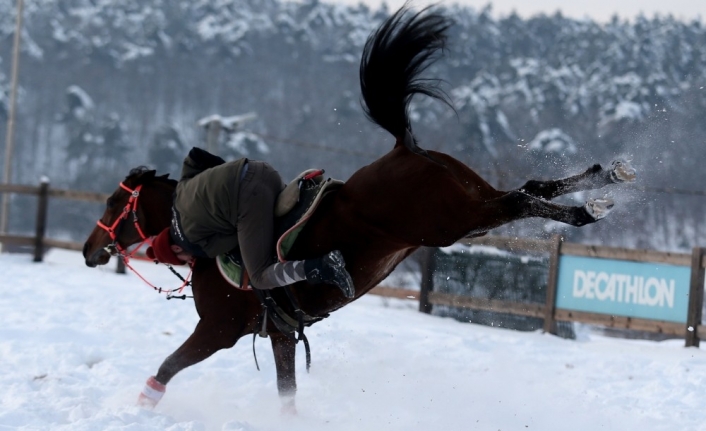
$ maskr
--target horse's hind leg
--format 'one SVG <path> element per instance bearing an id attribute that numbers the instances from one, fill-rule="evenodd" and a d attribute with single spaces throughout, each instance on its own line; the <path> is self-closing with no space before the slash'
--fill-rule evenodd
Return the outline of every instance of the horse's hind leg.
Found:
<path id="1" fill-rule="evenodd" d="M 282 412 L 286 414 L 296 414 L 295 396 L 296 392 L 295 359 L 296 345 L 296 341 L 279 332 L 275 334 L 270 334 L 271 343 L 273 348 L 277 377 L 277 383 L 279 395 L 282 402 Z"/>
<path id="2" fill-rule="evenodd" d="M 516 220 L 532 217 L 541 217 L 569 224 L 573 226 L 581 226 L 595 222 L 606 216 L 613 206 L 613 201 L 600 199 L 590 200 L 583 206 L 569 206 L 556 204 L 520 191 L 511 191 L 502 196 L 480 204 L 472 203 L 475 209 L 472 223 L 466 237 L 472 237 L 482 235 L 490 230 Z"/>
<path id="3" fill-rule="evenodd" d="M 148 379 L 147 383 L 137 402 L 143 407 L 152 408 L 158 403 L 165 391 L 166 385 L 178 372 L 207 358 L 219 350 L 232 347 L 242 334 L 242 328 L 236 328 L 232 321 L 221 322 L 215 321 L 208 321 L 201 319 L 197 325 L 194 331 L 178 349 L 165 359 L 155 376 Z"/>
<path id="4" fill-rule="evenodd" d="M 616 160 L 612 162 L 610 170 L 606 170 L 599 164 L 595 164 L 583 173 L 570 177 L 558 180 L 546 181 L 539 181 L 533 180 L 529 181 L 518 190 L 533 196 L 550 200 L 556 197 L 564 194 L 587 190 L 598 189 L 610 184 L 629 182 L 633 182 L 637 176 L 635 170 L 627 161 L 621 160 Z"/>

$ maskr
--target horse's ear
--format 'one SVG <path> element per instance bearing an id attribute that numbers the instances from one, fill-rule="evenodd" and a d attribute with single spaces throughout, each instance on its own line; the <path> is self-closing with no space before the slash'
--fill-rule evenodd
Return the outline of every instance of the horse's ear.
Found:
<path id="1" fill-rule="evenodd" d="M 133 184 L 137 184 L 154 179 L 156 172 L 155 170 L 151 170 L 144 166 L 139 166 L 132 169 L 128 174 L 125 180 Z"/>
<path id="2" fill-rule="evenodd" d="M 137 180 L 142 182 L 143 181 L 150 180 L 154 179 L 156 174 L 156 170 L 148 170 L 139 174 L 136 178 Z"/>
<path id="3" fill-rule="evenodd" d="M 154 180 L 162 180 L 168 182 L 172 182 L 176 183 L 176 180 L 172 180 L 168 178 L 169 174 L 165 174 L 157 176 L 156 174 L 156 170 L 151 170 L 144 166 L 139 166 L 139 167 L 132 169 L 126 178 L 125 181 L 132 185 L 133 187 L 139 184 L 144 184 L 150 182 Z"/>

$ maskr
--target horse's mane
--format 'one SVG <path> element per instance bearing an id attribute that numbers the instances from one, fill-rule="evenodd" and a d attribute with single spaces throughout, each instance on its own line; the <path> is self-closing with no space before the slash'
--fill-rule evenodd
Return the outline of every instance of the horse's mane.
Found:
<path id="1" fill-rule="evenodd" d="M 169 178 L 169 173 L 157 176 L 156 174 L 156 170 L 151 169 L 146 166 L 142 165 L 130 170 L 128 174 L 125 179 L 125 182 L 129 182 L 137 184 L 142 184 L 150 180 L 156 180 L 167 184 L 173 187 L 177 186 L 176 185 L 177 181 Z"/>

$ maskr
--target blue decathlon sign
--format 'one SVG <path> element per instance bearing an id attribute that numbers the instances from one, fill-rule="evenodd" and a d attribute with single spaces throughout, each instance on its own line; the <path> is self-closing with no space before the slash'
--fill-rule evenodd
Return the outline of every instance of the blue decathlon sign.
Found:
<path id="1" fill-rule="evenodd" d="M 564 309 L 682 323 L 686 323 L 690 280 L 690 267 L 658 263 L 636 262 L 572 256 L 560 256 L 556 307 Z"/>

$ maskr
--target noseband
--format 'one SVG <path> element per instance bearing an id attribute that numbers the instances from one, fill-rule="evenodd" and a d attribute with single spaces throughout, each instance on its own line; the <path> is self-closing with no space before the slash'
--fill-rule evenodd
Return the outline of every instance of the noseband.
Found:
<path id="1" fill-rule="evenodd" d="M 105 250 L 112 255 L 114 251 L 126 260 L 134 256 L 139 249 L 145 244 L 151 245 L 151 241 L 150 237 L 146 236 L 140 227 L 137 212 L 138 199 L 142 185 L 138 185 L 134 190 L 126 186 L 121 182 L 119 185 L 122 189 L 130 193 L 130 197 L 121 214 L 110 227 L 98 219 L 97 225 L 108 233 L 112 241 L 112 243 L 105 247 Z M 132 213 L 133 223 L 135 228 L 142 240 L 136 248 L 132 252 L 128 253 L 126 249 L 119 244 L 117 237 L 122 225 L 128 218 Z"/>

